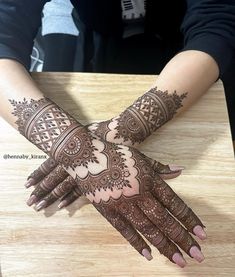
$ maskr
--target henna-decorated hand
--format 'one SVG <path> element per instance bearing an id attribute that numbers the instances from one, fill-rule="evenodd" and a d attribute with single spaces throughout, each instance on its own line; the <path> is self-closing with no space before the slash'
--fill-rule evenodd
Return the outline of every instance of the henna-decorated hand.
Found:
<path id="1" fill-rule="evenodd" d="M 107 121 L 92 124 L 88 126 L 89 130 L 104 140 L 111 142 L 129 146 L 137 145 L 143 141 L 144 139 L 170 119 L 182 105 L 182 101 L 186 94 L 179 95 L 175 92 L 171 94 L 153 88 L 142 96 L 123 112 L 119 116 Z M 31 205 L 39 200 L 40 202 L 37 207 L 38 210 L 47 207 L 58 199 L 62 197 L 59 207 L 61 208 L 70 204 L 81 196 L 74 183 L 74 181 L 54 160 L 50 158 L 45 162 L 28 177 L 27 187 L 40 183 L 29 199 L 28 204 Z M 167 166 L 148 158 L 153 168 L 161 177 L 165 179 L 177 177 L 180 174 L 183 167 L 173 166 Z"/>
<path id="2" fill-rule="evenodd" d="M 154 170 L 145 156 L 133 148 L 106 142 L 91 134 L 83 127 L 54 103 L 44 98 L 37 100 L 33 100 L 29 102 L 25 99 L 20 102 L 12 100 L 11 104 L 15 107 L 13 113 L 17 118 L 16 123 L 20 132 L 43 151 L 47 153 L 66 169 L 69 174 L 74 178 L 81 193 L 87 197 L 95 207 L 129 242 L 138 251 L 148 259 L 151 259 L 150 248 L 140 235 L 141 234 L 162 253 L 173 262 L 183 267 L 185 263 L 178 246 L 198 261 L 202 261 L 203 257 L 198 244 L 188 232 L 194 233 L 202 239 L 206 236 L 203 230 L 203 225 L 199 219 L 159 176 Z"/>
<path id="3" fill-rule="evenodd" d="M 64 168 L 57 163 L 51 158 L 49 158 L 44 162 L 32 173 L 30 175 L 26 184 L 25 185 L 27 189 L 32 186 L 36 186 L 34 190 L 31 194 L 29 199 L 26 203 L 30 206 L 37 203 L 36 210 L 38 211 L 49 206 L 59 199 L 60 199 L 60 203 L 57 205 L 60 209 L 69 205 L 79 198 L 82 195 L 75 181 L 67 172 Z M 169 179 L 174 178 L 180 175 L 183 168 L 178 166 L 172 165 L 164 165 L 156 161 L 146 157 L 154 171 L 159 174 L 162 179 Z"/>
<path id="4" fill-rule="evenodd" d="M 203 261 L 203 256 L 200 251 L 200 247 L 190 234 L 189 232 L 196 234 L 199 238 L 204 239 L 206 235 L 202 229 L 203 225 L 199 219 L 162 179 L 153 168 L 146 156 L 134 149 L 123 146 L 111 144 L 105 144 L 105 149 L 101 152 L 108 158 L 108 168 L 96 176 L 88 174 L 86 178 L 82 179 L 77 176 L 76 181 L 72 181 L 72 177 L 68 176 L 65 180 L 64 170 L 60 167 L 55 167 L 55 163 L 51 160 L 50 168 L 54 168 L 51 173 L 44 179 L 40 186 L 36 188 L 35 193 L 45 193 L 45 188 L 50 181 L 50 175 L 54 173 L 53 178 L 57 177 L 56 183 L 64 180 L 50 196 L 49 199 L 51 199 L 64 190 L 63 186 L 71 186 L 73 183 L 73 191 L 78 195 L 85 195 L 92 203 L 95 207 L 129 242 L 138 252 L 150 260 L 151 258 L 151 249 L 141 236 L 142 235 L 163 254 L 172 261 L 182 267 L 185 267 L 185 261 L 178 247 L 179 247 L 192 257 L 199 261 Z M 37 173 L 39 179 L 43 171 L 39 170 Z"/>

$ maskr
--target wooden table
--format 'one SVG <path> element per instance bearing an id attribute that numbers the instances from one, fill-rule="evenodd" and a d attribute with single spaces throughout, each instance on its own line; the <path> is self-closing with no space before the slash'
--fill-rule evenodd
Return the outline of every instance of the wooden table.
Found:
<path id="1" fill-rule="evenodd" d="M 3 277 L 30 276 L 34 277 L 45 276 L 81 277 L 100 276 L 121 276 L 125 277 L 168 276 L 235 276 L 235 265 L 234 261 L 235 251 L 235 165 L 222 83 L 218 82 L 203 98 L 188 111 L 162 128 L 153 135 L 141 146 L 141 150 L 146 154 L 165 163 L 173 163 L 186 166 L 182 176 L 168 182 L 174 189 L 200 216 L 207 227 L 208 239 L 201 244 L 206 259 L 203 263 L 199 264 L 187 257 L 188 265 L 185 269 L 181 269 L 172 264 L 153 250 L 154 259 L 150 262 L 139 256 L 113 228 L 85 201 L 81 199 L 66 209 L 58 211 L 56 205 L 38 213 L 24 203 L 33 189 L 26 190 L 23 185 L 28 174 L 43 161 L 45 156 L 40 151 L 1 120 L 0 153 L 1 182 L 0 205 L 1 273 Z M 150 86 L 155 77 L 150 76 L 86 74 L 61 74 L 37 73 L 32 76 L 46 94 L 84 123 L 108 119 L 116 115 L 130 104 Z M 4 158 L 4 154 L 15 155 L 43 155 L 28 159 Z"/>

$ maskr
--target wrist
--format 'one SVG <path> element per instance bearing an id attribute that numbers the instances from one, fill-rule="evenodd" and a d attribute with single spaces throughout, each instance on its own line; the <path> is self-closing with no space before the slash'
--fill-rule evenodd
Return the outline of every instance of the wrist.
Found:
<path id="1" fill-rule="evenodd" d="M 52 157 L 55 151 L 56 147 L 64 136 L 70 131 L 71 131 L 75 128 L 81 127 L 83 126 L 51 100 L 47 98 L 42 98 L 38 100 L 31 99 L 27 101 L 24 97 L 23 101 L 9 100 L 14 107 L 13 115 L 17 117 L 16 123 L 18 127 L 19 132 L 40 149 Z"/>
<path id="2" fill-rule="evenodd" d="M 172 94 L 167 91 L 161 91 L 156 88 L 152 88 L 142 96 L 137 99 L 134 103 L 118 116 L 113 118 L 110 120 L 95 124 L 90 126 L 89 129 L 91 131 L 99 137 L 107 141 L 119 144 L 123 144 L 129 146 L 134 146 L 139 144 L 145 140 L 149 136 L 173 117 L 182 106 L 182 102 L 186 95 L 186 94 L 178 95 L 175 91 Z"/>

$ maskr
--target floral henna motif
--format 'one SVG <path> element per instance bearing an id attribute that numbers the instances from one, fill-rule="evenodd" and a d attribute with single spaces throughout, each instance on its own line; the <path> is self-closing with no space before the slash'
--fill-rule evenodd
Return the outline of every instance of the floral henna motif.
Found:
<path id="1" fill-rule="evenodd" d="M 126 159 L 124 157 L 124 153 L 118 152 L 121 148 L 115 145 L 110 145 L 108 144 L 103 151 L 104 154 L 107 155 L 108 162 L 107 169 L 102 172 L 95 178 L 90 174 L 83 180 L 81 188 L 82 193 L 87 196 L 89 194 L 95 195 L 97 190 L 99 191 L 103 190 L 105 191 L 108 189 L 114 192 L 114 189 L 121 190 L 125 187 L 131 188 L 130 181 L 128 178 L 130 174 L 128 167 L 125 163 Z M 78 175 L 76 179 L 79 183 L 79 179 Z"/>
<path id="2" fill-rule="evenodd" d="M 88 133 L 85 128 L 84 128 L 77 131 L 76 129 L 67 136 L 64 144 L 59 146 L 56 151 L 55 150 L 54 156 L 58 163 L 63 164 L 67 170 L 70 166 L 73 170 L 74 169 L 79 166 L 84 166 L 87 168 L 89 162 L 94 163 L 98 163 L 97 157 L 94 155 L 94 151 L 95 151 L 99 150 L 93 145 L 92 138 Z"/>
<path id="3" fill-rule="evenodd" d="M 122 138 L 124 142 L 127 141 L 131 141 L 132 145 L 143 142 L 151 133 L 155 131 L 174 116 L 179 108 L 182 107 L 182 100 L 186 97 L 187 93 L 179 95 L 175 92 L 172 94 L 170 94 L 166 91 L 161 91 L 156 88 L 152 88 L 146 93 L 142 96 L 131 106 L 124 111 L 117 120 L 116 132 L 115 139 Z"/>
<path id="4" fill-rule="evenodd" d="M 107 134 L 112 130 L 109 127 L 110 120 L 106 121 L 105 121 L 89 125 L 90 126 L 87 126 L 89 129 L 91 131 L 100 138 L 104 139 L 105 141 L 107 137 Z"/>
<path id="5" fill-rule="evenodd" d="M 77 123 L 61 109 L 49 100 L 28 101 L 25 100 L 21 102 L 11 101 L 20 131 L 31 141 L 46 152 L 50 153 L 53 158 L 64 166 L 72 177 L 76 179 L 76 184 L 79 189 L 78 196 L 81 191 L 93 204 L 121 233 L 139 252 L 150 249 L 138 233 L 136 229 L 144 236 L 166 256 L 173 261 L 173 255 L 180 252 L 174 242 L 188 253 L 190 248 L 196 244 L 189 234 L 176 220 L 173 216 L 179 219 L 188 229 L 193 230 L 191 224 L 198 222 L 197 217 L 172 190 L 170 190 L 156 173 L 145 156 L 133 148 L 120 145 L 115 145 L 98 139 Z M 36 189 L 35 193 L 41 197 L 47 191 L 52 191 L 51 180 L 57 178 L 55 186 L 63 181 L 67 176 L 62 168 L 56 167 L 53 173 L 48 175 Z M 153 123 L 158 121 L 152 116 L 143 112 L 145 106 L 143 101 L 142 106 L 143 119 L 150 118 L 149 130 L 153 129 Z M 62 193 L 66 188 L 62 185 L 58 191 L 54 191 L 49 198 L 49 202 Z M 27 116 L 23 110 L 22 104 L 28 111 Z M 171 107 L 170 99 L 165 106 Z M 179 108 L 181 101 L 180 101 L 174 106 Z M 125 221 L 128 230 L 124 231 Z M 171 211 L 172 217 L 167 210 Z M 164 119 L 164 114 L 160 114 Z"/>

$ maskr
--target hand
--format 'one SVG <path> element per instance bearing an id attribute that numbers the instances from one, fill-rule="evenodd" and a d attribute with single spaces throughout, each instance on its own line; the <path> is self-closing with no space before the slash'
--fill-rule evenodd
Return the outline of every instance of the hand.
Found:
<path id="1" fill-rule="evenodd" d="M 192 232 L 202 238 L 206 237 L 201 221 L 169 187 L 152 168 L 146 157 L 133 148 L 106 142 L 93 135 L 50 100 L 44 98 L 37 100 L 10 101 L 14 108 L 13 115 L 17 117 L 16 123 L 20 132 L 27 138 L 64 167 L 69 174 L 74 178 L 82 194 L 86 196 L 103 216 L 143 255 L 147 258 L 151 258 L 150 248 L 140 235 L 145 236 L 148 241 L 158 248 L 161 253 L 180 266 L 185 266 L 185 262 L 178 249 L 177 245 L 187 253 L 199 261 L 203 261 L 203 256 L 197 243 L 188 232 Z M 187 229 L 182 226 L 174 217 L 178 219 Z"/>
<path id="2" fill-rule="evenodd" d="M 82 194 L 86 196 L 100 213 L 123 235 L 136 250 L 147 258 L 151 260 L 151 252 L 150 248 L 140 235 L 141 234 L 165 256 L 180 266 L 185 266 L 185 262 L 178 247 L 199 261 L 204 260 L 198 244 L 188 232 L 196 233 L 200 238 L 205 239 L 205 234 L 203 230 L 203 225 L 199 219 L 192 211 L 154 171 L 144 156 L 134 148 L 103 142 L 102 153 L 106 157 L 104 163 L 99 162 L 99 167 L 102 163 L 105 168 L 97 174 L 93 173 L 88 173 L 85 178 L 83 177 L 86 172 L 77 172 L 76 181 Z M 61 161 L 66 160 L 73 167 L 74 160 L 69 161 L 66 151 L 60 152 Z M 100 142 L 94 140 L 93 144 L 97 149 L 101 147 Z M 66 144 L 69 145 L 75 140 L 73 139 Z M 94 166 L 93 172 L 98 171 Z M 68 149 L 65 145 L 64 149 Z M 186 229 L 181 225 L 182 223 Z"/>
<path id="3" fill-rule="evenodd" d="M 40 165 L 33 173 L 31 173 L 25 186 L 28 188 L 32 186 L 37 186 L 31 194 L 29 199 L 26 203 L 30 206 L 38 202 L 36 206 L 36 210 L 38 211 L 49 206 L 59 199 L 60 199 L 60 203 L 57 205 L 60 209 L 69 205 L 79 198 L 82 194 L 74 179 L 65 171 L 63 167 L 57 164 L 52 158 L 48 158 L 45 162 Z M 162 179 L 169 179 L 174 178 L 180 175 L 183 168 L 178 166 L 172 165 L 164 165 L 160 163 L 145 156 L 154 171 L 159 174 Z"/>
<path id="4" fill-rule="evenodd" d="M 152 89 L 139 98 L 129 107 L 117 117 L 103 122 L 92 124 L 86 127 L 96 135 L 104 140 L 129 146 L 132 145 L 137 145 L 140 143 L 155 130 L 160 127 L 167 121 L 172 118 L 177 111 L 182 105 L 182 100 L 186 97 L 186 93 L 180 96 L 175 92 L 171 95 L 166 91 L 164 92 L 152 87 Z M 70 204 L 80 196 L 80 193 L 77 188 L 73 179 L 69 177 L 63 169 L 51 159 L 49 159 L 44 163 L 28 177 L 28 181 L 25 187 L 29 187 L 38 183 L 41 182 L 33 193 L 27 203 L 31 205 L 38 201 L 41 201 L 37 206 L 38 211 L 39 210 L 48 206 L 58 199 L 63 197 L 59 206 L 61 208 Z M 171 166 L 166 166 L 149 158 L 147 158 L 156 172 L 160 174 L 162 178 L 166 179 L 176 177 L 180 174 L 183 167 Z"/>
<path id="5" fill-rule="evenodd" d="M 68 176 L 65 170 L 61 167 L 56 165 L 52 159 L 47 160 L 43 166 L 36 172 L 37 178 L 42 177 L 50 167 L 48 176 L 43 180 L 42 184 L 35 189 L 34 194 L 40 197 L 40 193 L 45 194 L 45 188 L 53 178 L 54 185 L 63 180 L 61 184 L 57 186 L 55 190 L 46 197 L 49 202 L 62 192 L 67 190 L 67 188 L 73 188 L 71 196 L 74 192 L 77 197 L 83 194 L 91 201 L 96 208 L 130 243 L 140 254 L 144 255 L 147 259 L 151 259 L 151 250 L 139 233 L 141 234 L 163 254 L 172 261 L 184 268 L 185 262 L 177 245 L 192 257 L 199 261 L 203 261 L 203 256 L 200 251 L 200 247 L 189 233 L 192 232 L 202 239 L 206 236 L 202 228 L 203 225 L 198 218 L 161 178 L 153 168 L 147 157 L 132 148 L 108 144 L 103 152 L 109 159 L 109 169 L 95 177 L 91 176 L 84 180 L 77 178 L 75 182 L 71 176 Z M 181 226 L 177 220 L 184 225 L 186 229 Z"/>
<path id="6" fill-rule="evenodd" d="M 36 189 L 32 193 L 29 200 L 27 202 L 29 206 L 37 202 L 39 202 L 35 209 L 39 210 L 45 208 L 61 198 L 58 208 L 62 208 L 69 205 L 81 196 L 81 194 L 72 177 L 57 163 L 51 158 L 49 158 L 37 169 L 33 173 L 29 175 L 27 183 L 25 184 L 26 188 L 37 185 Z M 137 130 L 133 131 L 129 126 L 137 125 L 136 119 L 130 117 L 129 107 L 126 111 L 121 114 L 118 118 L 98 123 L 92 124 L 86 127 L 96 135 L 101 138 L 114 143 L 120 142 L 120 137 L 124 134 L 133 139 L 130 140 L 123 137 L 122 144 L 125 145 L 129 145 L 137 143 L 141 132 Z M 181 172 L 184 168 L 180 166 L 170 165 L 164 165 L 159 162 L 146 157 L 151 165 L 154 171 L 160 175 L 164 179 L 174 178 L 181 174 Z M 119 132 L 121 124 L 123 124 L 122 132 Z"/>

